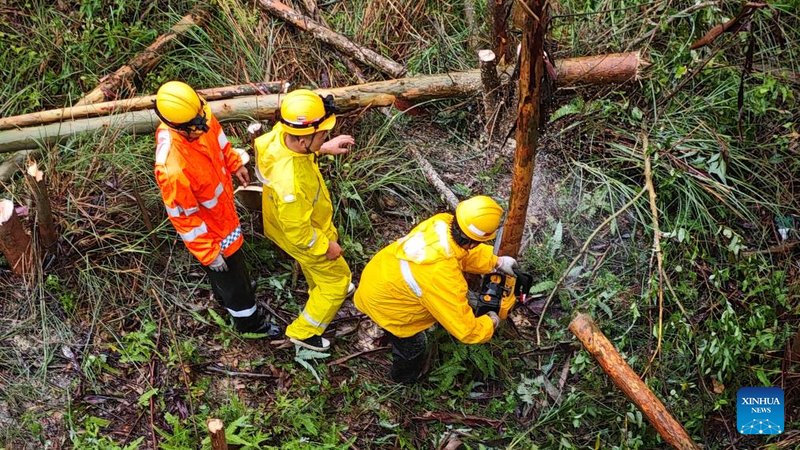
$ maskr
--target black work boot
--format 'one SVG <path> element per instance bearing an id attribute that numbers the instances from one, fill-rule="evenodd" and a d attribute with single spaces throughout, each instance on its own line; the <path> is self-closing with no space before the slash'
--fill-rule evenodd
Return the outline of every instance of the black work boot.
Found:
<path id="1" fill-rule="evenodd" d="M 421 377 L 427 357 L 427 339 L 425 333 L 421 332 L 413 336 L 405 338 L 399 338 L 389 333 L 392 349 L 393 362 L 390 374 L 390 378 L 397 383 L 410 384 L 415 382 Z"/>
<path id="2" fill-rule="evenodd" d="M 283 330 L 277 325 L 270 323 L 270 319 L 269 315 L 265 314 L 262 308 L 258 308 L 255 313 L 248 317 L 238 318 L 234 316 L 234 322 L 238 331 L 242 333 L 246 333 L 267 334 L 267 337 L 271 340 L 280 339 L 283 334 Z"/>

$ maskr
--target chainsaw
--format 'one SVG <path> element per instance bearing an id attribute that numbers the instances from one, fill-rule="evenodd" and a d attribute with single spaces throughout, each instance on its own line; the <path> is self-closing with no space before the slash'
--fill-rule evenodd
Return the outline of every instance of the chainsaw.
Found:
<path id="1" fill-rule="evenodd" d="M 475 316 L 479 317 L 491 311 L 497 313 L 500 318 L 504 319 L 517 301 L 524 304 L 527 300 L 532 284 L 533 279 L 532 275 L 514 270 L 514 277 L 498 270 L 482 276 L 479 297 L 475 311 Z M 502 234 L 502 227 L 498 233 L 495 242 L 493 253 L 497 254 Z"/>

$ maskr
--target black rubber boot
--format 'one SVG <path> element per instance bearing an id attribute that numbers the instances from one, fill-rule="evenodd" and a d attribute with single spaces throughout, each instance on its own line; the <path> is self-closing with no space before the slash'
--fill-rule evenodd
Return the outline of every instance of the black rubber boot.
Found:
<path id="1" fill-rule="evenodd" d="M 262 308 L 259 307 L 254 314 L 248 317 L 238 318 L 234 316 L 234 323 L 238 331 L 242 333 L 246 333 L 267 334 L 267 337 L 271 340 L 280 339 L 283 335 L 283 330 L 277 325 L 270 323 L 270 319 L 269 315 L 265 314 Z"/>
<path id="2" fill-rule="evenodd" d="M 389 336 L 392 347 L 393 362 L 390 374 L 390 378 L 397 383 L 409 384 L 417 381 L 420 377 L 425 364 L 427 353 L 427 339 L 425 333 L 421 332 L 406 338 L 400 338 L 386 332 Z"/>

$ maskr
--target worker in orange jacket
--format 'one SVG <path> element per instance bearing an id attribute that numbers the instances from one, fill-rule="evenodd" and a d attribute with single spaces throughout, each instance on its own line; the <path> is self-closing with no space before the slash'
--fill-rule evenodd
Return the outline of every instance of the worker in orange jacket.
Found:
<path id="1" fill-rule="evenodd" d="M 242 252 L 243 236 L 234 202 L 232 174 L 245 186 L 249 183 L 249 175 L 246 167 L 249 157 L 244 150 L 233 149 L 219 123 L 204 100 L 186 83 L 170 81 L 161 86 L 157 93 L 155 111 L 161 121 L 156 133 L 155 175 L 170 220 L 191 253 L 199 260 L 208 276 L 215 296 L 231 315 L 238 330 L 242 332 L 267 333 L 272 339 L 281 336 L 282 332 L 278 327 L 269 323 L 268 316 L 255 304 L 254 291 Z"/>

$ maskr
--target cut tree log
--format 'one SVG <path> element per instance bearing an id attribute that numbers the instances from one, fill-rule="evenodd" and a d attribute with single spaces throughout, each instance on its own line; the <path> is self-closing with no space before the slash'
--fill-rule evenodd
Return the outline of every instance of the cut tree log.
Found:
<path id="1" fill-rule="evenodd" d="M 189 30 L 205 21 L 209 13 L 209 6 L 203 5 L 195 9 L 185 16 L 166 33 L 157 38 L 153 43 L 135 57 L 127 64 L 123 66 L 113 73 L 103 78 L 99 84 L 73 106 L 77 106 L 100 102 L 116 98 L 120 88 L 138 74 L 146 73 L 159 62 L 164 52 Z"/>
<path id="2" fill-rule="evenodd" d="M 228 450 L 228 445 L 225 434 L 224 424 L 221 419 L 209 418 L 207 421 L 207 426 L 210 436 L 211 450 Z"/>
<path id="3" fill-rule="evenodd" d="M 403 76 L 407 71 L 404 67 L 391 59 L 367 48 L 354 43 L 342 35 L 326 27 L 309 17 L 276 0 L 258 0 L 259 5 L 265 10 L 271 14 L 290 23 L 299 28 L 310 33 L 319 40 L 334 47 L 341 52 L 354 57 L 359 61 L 395 78 Z"/>
<path id="4" fill-rule="evenodd" d="M 0 200 L 0 248 L 13 273 L 19 276 L 23 276 L 29 273 L 32 264 L 31 241 L 30 237 L 25 231 L 11 200 Z"/>
<path id="5" fill-rule="evenodd" d="M 540 106 L 544 76 L 543 46 L 547 23 L 547 12 L 544 8 L 544 0 L 523 0 L 532 14 L 526 15 L 520 57 L 519 102 L 516 129 L 516 147 L 509 205 L 498 254 L 517 257 L 527 219 L 527 212 L 539 135 L 540 119 Z"/>
<path id="6" fill-rule="evenodd" d="M 319 91 L 333 94 L 339 107 L 346 111 L 362 107 L 380 107 L 393 105 L 397 98 L 413 103 L 438 98 L 452 98 L 473 96 L 482 89 L 480 70 L 405 78 L 330 89 Z M 155 130 L 159 122 L 152 110 L 142 110 L 91 118 L 79 119 L 12 130 L 0 131 L 0 153 L 38 147 L 41 143 L 48 144 L 80 133 L 113 129 L 115 133 L 149 133 Z M 556 63 L 557 84 L 580 81 L 589 84 L 604 84 L 624 82 L 639 77 L 639 67 L 647 64 L 636 51 L 629 54 L 605 55 L 564 60 Z M 212 112 L 220 121 L 243 121 L 271 119 L 280 102 L 281 94 L 249 96 L 208 102 Z M 502 72 L 506 77 L 513 68 L 507 68 Z"/>
<path id="7" fill-rule="evenodd" d="M 586 349 L 596 360 L 616 385 L 620 388 L 645 416 L 665 441 L 674 448 L 682 450 L 696 450 L 700 448 L 691 438 L 681 424 L 675 420 L 663 404 L 624 360 L 607 338 L 587 314 L 579 313 L 574 317 L 569 326 L 570 331 L 580 339 Z"/>
<path id="8" fill-rule="evenodd" d="M 483 91 L 484 117 L 487 134 L 491 135 L 493 126 L 499 115 L 500 101 L 500 79 L 497 72 L 497 65 L 495 53 L 490 50 L 480 50 L 478 53 Z"/>
<path id="9" fill-rule="evenodd" d="M 57 242 L 57 236 L 54 222 L 52 214 L 49 192 L 44 174 L 38 167 L 37 163 L 32 163 L 27 170 L 27 175 L 29 184 L 34 195 L 37 213 L 37 223 L 39 235 L 45 248 L 50 248 Z"/>
<path id="10" fill-rule="evenodd" d="M 150 109 L 154 107 L 156 95 L 148 95 L 126 99 L 44 111 L 9 117 L 0 118 L 0 130 L 11 129 L 89 117 L 110 115 L 110 114 Z M 288 91 L 289 83 L 281 81 L 235 85 L 205 89 L 201 89 L 197 91 L 206 101 L 212 101 L 247 96 L 284 93 Z"/>

